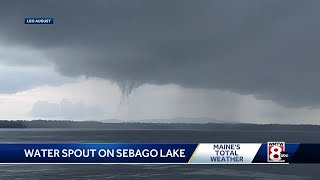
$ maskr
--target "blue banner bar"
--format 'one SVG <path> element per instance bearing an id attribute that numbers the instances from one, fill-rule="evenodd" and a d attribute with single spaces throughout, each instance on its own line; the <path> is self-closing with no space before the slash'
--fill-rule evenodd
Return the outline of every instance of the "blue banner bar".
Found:
<path id="1" fill-rule="evenodd" d="M 106 164 L 110 163 L 117 164 L 140 163 L 157 163 L 168 164 L 172 163 L 187 164 L 224 164 L 228 163 L 239 164 L 253 164 L 300 163 L 320 163 L 320 144 L 290 144 L 283 142 L 270 142 L 266 143 L 211 143 L 189 144 L 126 144 L 112 143 L 108 144 L 104 143 L 100 144 L 96 143 L 80 144 L 0 144 L 0 163 L 4 164 L 17 163 L 81 163 L 79 164 L 92 163 Z"/>
<path id="2" fill-rule="evenodd" d="M 198 144 L 0 144 L 0 163 L 187 163 L 195 150 Z"/>

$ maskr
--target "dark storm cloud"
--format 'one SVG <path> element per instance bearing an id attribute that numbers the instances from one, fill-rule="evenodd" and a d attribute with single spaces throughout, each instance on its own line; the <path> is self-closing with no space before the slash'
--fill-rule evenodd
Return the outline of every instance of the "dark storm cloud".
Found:
<path id="1" fill-rule="evenodd" d="M 148 0 L 144 1 L 140 0 L 109 0 L 101 1 L 2 1 L 0 7 L 0 18 L 1 22 L 0 39 L 10 45 L 23 44 L 45 51 L 60 72 L 67 75 L 77 75 L 82 74 L 110 79 L 120 83 L 127 82 L 163 84 L 174 83 L 186 87 L 223 89 L 244 94 L 253 94 L 260 98 L 270 99 L 289 106 L 316 106 L 320 104 L 320 69 L 320 34 L 320 1 L 280 0 L 268 0 L 263 1 L 253 0 L 214 0 Z M 51 17 L 55 18 L 55 24 L 50 26 L 32 25 L 23 25 L 23 17 Z"/>

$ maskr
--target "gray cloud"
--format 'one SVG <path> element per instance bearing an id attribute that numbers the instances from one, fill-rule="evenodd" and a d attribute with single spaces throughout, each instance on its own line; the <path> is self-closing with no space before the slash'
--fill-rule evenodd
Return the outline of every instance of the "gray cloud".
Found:
<path id="1" fill-rule="evenodd" d="M 4 44 L 0 44 L 0 62 L 2 65 L 13 66 L 20 66 L 22 65 L 26 67 L 36 67 L 47 66 L 50 64 L 42 52 L 37 50 L 25 47 L 21 47 L 17 46 L 11 47 L 7 46 Z"/>
<path id="2" fill-rule="evenodd" d="M 271 99 L 287 106 L 318 106 L 320 101 L 319 65 L 320 29 L 320 1 L 311 1 L 288 0 L 278 1 L 274 0 L 268 1 L 251 0 L 237 1 L 219 1 L 203 0 L 199 1 L 179 0 L 139 0 L 133 1 L 127 0 L 105 1 L 47 1 L 19 2 L 11 1 L 1 2 L 0 9 L 0 18 L 1 22 L 0 39 L 9 45 L 22 44 L 45 51 L 48 57 L 63 74 L 73 76 L 82 74 L 114 80 L 119 83 L 127 82 L 161 84 L 173 83 L 188 87 L 222 89 L 244 94 L 253 94 L 260 98 Z M 23 17 L 55 17 L 55 24 L 51 26 L 23 25 Z"/>
<path id="3" fill-rule="evenodd" d="M 95 119 L 93 120 L 101 119 L 105 118 L 105 113 L 101 108 L 95 107 L 87 106 L 81 103 L 74 103 L 68 100 L 64 99 L 59 103 L 50 103 L 46 101 L 39 101 L 35 103 L 30 113 L 32 117 L 41 118 L 65 119 L 78 120 L 86 120 Z"/>
<path id="4" fill-rule="evenodd" d="M 70 78 L 61 76 L 61 75 L 56 72 L 51 68 L 43 67 L 19 67 L 1 66 L 0 64 L 0 94 L 7 94 L 14 93 L 33 88 L 38 86 L 45 85 L 60 85 L 68 82 L 72 82 L 76 80 Z"/>

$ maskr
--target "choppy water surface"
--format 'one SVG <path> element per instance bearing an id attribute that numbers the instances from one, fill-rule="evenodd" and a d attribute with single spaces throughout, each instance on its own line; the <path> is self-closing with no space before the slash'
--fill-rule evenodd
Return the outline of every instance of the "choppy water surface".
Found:
<path id="1" fill-rule="evenodd" d="M 181 179 L 185 180 L 192 179 L 255 179 L 261 180 L 278 179 L 320 179 L 320 165 L 313 164 L 267 165 L 81 165 L 0 165 L 0 179 L 103 179 L 139 179 L 143 178 L 156 180 L 157 179 L 173 179 L 177 180 Z M 209 142 L 213 143 L 220 142 L 257 142 L 257 143 L 277 140 L 289 143 L 301 142 L 308 143 L 320 143 L 320 132 L 316 131 L 282 131 L 236 130 L 203 131 L 199 130 L 120 130 L 74 129 L 0 129 L 0 140 L 2 143 L 11 142 L 22 142 L 26 143 L 31 142 L 48 143 L 56 142 L 93 143 L 110 143 L 114 142 L 133 143 L 145 142 L 154 143 L 177 143 L 188 143 Z"/>

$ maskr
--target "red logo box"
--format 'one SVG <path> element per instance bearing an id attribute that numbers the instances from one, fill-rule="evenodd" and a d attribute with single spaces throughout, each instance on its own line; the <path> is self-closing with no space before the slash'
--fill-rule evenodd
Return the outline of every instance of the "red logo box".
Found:
<path id="1" fill-rule="evenodd" d="M 268 152 L 267 157 L 267 161 L 270 162 L 284 162 L 286 161 L 282 159 L 282 153 L 286 152 L 285 151 L 285 142 L 268 142 L 267 145 Z"/>

